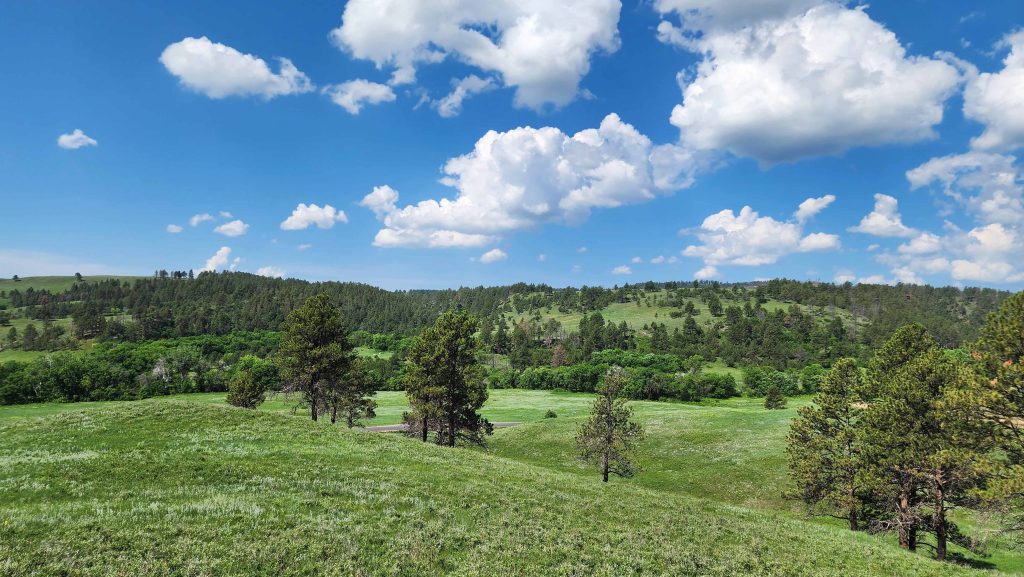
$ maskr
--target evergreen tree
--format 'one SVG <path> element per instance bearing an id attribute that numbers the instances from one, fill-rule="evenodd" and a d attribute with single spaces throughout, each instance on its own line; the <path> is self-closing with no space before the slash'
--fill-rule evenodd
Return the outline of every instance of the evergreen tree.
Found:
<path id="1" fill-rule="evenodd" d="M 997 312 L 991 315 L 981 332 L 981 337 L 974 347 L 974 352 L 989 392 L 985 405 L 986 415 L 998 427 L 1000 447 L 1008 457 L 1006 466 L 999 469 L 986 495 L 988 501 L 997 505 L 1008 513 L 1007 528 L 1021 535 L 1024 531 L 1024 450 L 1024 292 L 1020 292 L 1006 300 Z"/>
<path id="2" fill-rule="evenodd" d="M 621 393 L 627 379 L 620 368 L 616 368 L 610 370 L 599 390 L 589 418 L 580 428 L 576 437 L 576 445 L 580 456 L 584 461 L 599 465 L 604 483 L 608 481 L 610 473 L 623 477 L 632 476 L 637 470 L 629 455 L 645 434 L 640 425 L 631 421 L 632 413 Z"/>
<path id="3" fill-rule="evenodd" d="M 356 358 L 344 380 L 344 386 L 336 387 L 327 392 L 327 403 L 331 411 L 331 422 L 335 423 L 340 415 L 344 418 L 348 428 L 352 428 L 360 424 L 361 419 L 372 419 L 375 415 L 376 401 L 372 398 L 376 393 L 376 384 L 369 374 L 368 360 Z"/>
<path id="4" fill-rule="evenodd" d="M 767 389 L 763 407 L 770 410 L 786 408 L 787 401 L 781 389 L 777 384 L 773 383 Z"/>
<path id="5" fill-rule="evenodd" d="M 16 327 L 12 326 L 8 332 L 7 337 L 8 344 L 12 347 L 17 346 L 18 342 L 18 336 L 19 338 L 18 332 Z"/>
<path id="6" fill-rule="evenodd" d="M 287 390 L 300 393 L 304 401 L 310 408 L 312 421 L 318 420 L 318 415 L 327 405 L 328 396 L 334 397 L 345 388 L 345 380 L 353 359 L 352 346 L 348 340 L 347 333 L 340 311 L 327 294 L 323 293 L 306 300 L 303 305 L 289 313 L 283 328 L 284 332 L 279 352 Z"/>
<path id="7" fill-rule="evenodd" d="M 478 413 L 488 396 L 482 369 L 476 358 L 478 344 L 474 336 L 478 321 L 467 313 L 460 311 L 443 313 L 432 326 L 424 331 L 408 353 L 409 366 L 406 375 L 406 393 L 412 410 L 403 417 L 411 430 L 425 442 L 431 429 L 436 432 L 436 443 L 454 446 L 459 438 L 478 444 L 484 444 L 483 435 L 492 433 L 492 425 Z"/>
<path id="8" fill-rule="evenodd" d="M 936 557 L 946 559 L 947 543 L 951 540 L 969 549 L 976 545 L 949 520 L 949 511 L 970 502 L 975 490 L 982 488 L 991 465 L 989 458 L 992 437 L 991 424 L 981 412 L 982 390 L 971 370 L 956 358 L 943 352 L 919 324 L 899 329 L 879 352 L 868 373 L 873 395 L 863 414 L 863 422 L 858 439 L 862 449 L 863 479 L 887 514 L 877 525 L 884 529 L 896 529 L 901 547 L 914 550 L 920 542 L 919 532 L 933 533 L 936 540 Z"/>
<path id="9" fill-rule="evenodd" d="M 278 388 L 281 384 L 279 370 L 274 361 L 261 359 L 254 356 L 248 355 L 241 358 L 235 368 L 235 373 L 229 382 L 227 400 L 231 405 L 250 409 L 254 409 L 264 402 L 267 392 Z"/>
<path id="10" fill-rule="evenodd" d="M 859 530 L 865 494 L 857 475 L 860 468 L 860 448 L 857 441 L 857 430 L 860 425 L 862 393 L 861 373 L 854 360 L 846 358 L 838 361 L 823 379 L 813 405 L 799 408 L 797 419 L 793 421 L 788 438 L 787 451 L 791 475 L 797 487 L 797 496 L 816 511 L 846 519 L 851 530 Z"/>
<path id="11" fill-rule="evenodd" d="M 23 350 L 30 351 L 37 350 L 40 343 L 38 342 L 39 338 L 39 333 L 34 324 L 29 323 L 25 328 L 22 335 L 22 342 L 21 347 Z"/>

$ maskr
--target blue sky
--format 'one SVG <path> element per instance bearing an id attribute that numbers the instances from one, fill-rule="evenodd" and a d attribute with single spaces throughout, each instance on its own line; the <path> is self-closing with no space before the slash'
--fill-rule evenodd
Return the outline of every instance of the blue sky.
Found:
<path id="1" fill-rule="evenodd" d="M 887 1 L 864 6 L 820 0 L 601 0 L 461 2 L 354 0 L 348 3 L 53 2 L 0 4 L 0 48 L 7 57 L 0 81 L 0 275 L 149 273 L 155 269 L 231 269 L 315 280 L 353 280 L 390 288 L 430 288 L 526 281 L 560 286 L 703 278 L 731 281 L 777 278 L 1024 288 L 1024 185 L 1018 156 L 1024 144 L 1024 11 L 1019 2 Z"/>

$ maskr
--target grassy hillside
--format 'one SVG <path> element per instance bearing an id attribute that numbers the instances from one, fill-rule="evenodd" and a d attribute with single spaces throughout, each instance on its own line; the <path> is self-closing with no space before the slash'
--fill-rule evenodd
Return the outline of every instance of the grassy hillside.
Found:
<path id="1" fill-rule="evenodd" d="M 682 307 L 668 306 L 666 299 L 670 296 L 667 290 L 650 291 L 642 300 L 623 303 L 612 303 L 599 311 L 605 320 L 617 323 L 625 321 L 630 328 L 636 330 L 655 322 L 666 325 L 670 332 L 676 328 L 683 328 L 686 316 L 672 318 L 671 313 L 680 311 Z M 564 313 L 552 308 L 535 311 L 542 319 L 555 318 L 567 329 L 575 330 L 583 316 L 583 312 Z M 820 319 L 831 319 L 833 313 L 840 316 L 848 325 L 854 323 L 854 317 L 847 311 L 838 308 L 831 312 L 822 307 L 797 305 L 802 310 Z M 697 298 L 685 298 L 682 302 L 691 301 L 699 311 L 695 318 L 699 325 L 706 326 L 713 324 L 717 320 L 710 313 L 706 304 Z M 770 299 L 761 306 L 769 312 L 790 307 L 793 303 Z M 735 305 L 742 307 L 745 301 L 740 299 L 722 298 L 723 306 Z M 533 317 L 535 313 L 531 312 L 512 315 L 515 320 Z M 864 319 L 858 319 L 858 323 L 863 324 Z"/>
<path id="2" fill-rule="evenodd" d="M 23 292 L 31 287 L 35 290 L 46 290 L 53 293 L 65 291 L 71 288 L 76 281 L 75 276 L 39 276 L 37 277 L 24 277 L 17 281 L 7 278 L 0 279 L 0 291 L 6 292 L 16 289 Z M 141 277 L 129 276 L 94 275 L 92 276 L 83 276 L 84 282 L 97 282 L 112 279 L 126 280 L 130 281 Z"/>
<path id="3" fill-rule="evenodd" d="M 161 400 L 93 408 L 45 417 L 0 420 L 0 575 L 498 575 L 969 575 L 977 573 L 904 553 L 877 539 L 774 514 L 725 505 L 629 483 L 602 485 L 594 475 L 581 476 L 474 451 L 427 446 L 398 436 L 344 431 L 281 415 L 173 400 Z"/>

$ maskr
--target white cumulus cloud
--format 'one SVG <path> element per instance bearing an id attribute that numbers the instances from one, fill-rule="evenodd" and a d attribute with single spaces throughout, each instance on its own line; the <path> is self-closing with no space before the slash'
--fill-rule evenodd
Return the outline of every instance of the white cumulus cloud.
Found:
<path id="1" fill-rule="evenodd" d="M 1003 62 L 1004 69 L 996 73 L 981 73 L 970 79 L 965 89 L 963 109 L 964 115 L 983 124 L 985 128 L 983 133 L 970 142 L 975 149 L 990 150 L 1012 150 L 1024 146 L 1024 81 L 1024 28 L 1005 37 L 1000 45 L 1010 49 Z"/>
<path id="2" fill-rule="evenodd" d="M 197 227 L 200 223 L 216 220 L 213 216 L 207 213 L 202 213 L 194 215 L 189 219 L 189 224 L 193 227 Z"/>
<path id="3" fill-rule="evenodd" d="M 283 278 L 285 275 L 285 271 L 277 267 L 271 266 L 265 266 L 257 269 L 256 274 L 260 276 L 275 278 Z"/>
<path id="4" fill-rule="evenodd" d="M 707 217 L 696 231 L 685 231 L 696 235 L 702 244 L 688 246 L 681 252 L 684 256 L 701 258 L 708 267 L 713 268 L 723 264 L 749 266 L 773 264 L 783 257 L 793 253 L 839 249 L 841 241 L 837 235 L 822 233 L 803 234 L 803 222 L 795 221 L 780 221 L 767 216 L 761 216 L 749 206 L 744 206 L 737 215 L 729 208 Z"/>
<path id="5" fill-rule="evenodd" d="M 73 150 L 88 146 L 97 146 L 99 142 L 85 134 L 82 130 L 76 128 L 70 133 L 62 134 L 57 138 L 57 143 L 60 148 Z"/>
<path id="6" fill-rule="evenodd" d="M 620 265 L 611 270 L 612 274 L 617 275 L 631 275 L 632 273 L 631 267 L 627 265 Z"/>
<path id="7" fill-rule="evenodd" d="M 160 57 L 160 61 L 170 73 L 177 77 L 183 86 L 214 99 L 219 99 L 231 96 L 258 96 L 268 100 L 278 96 L 308 92 L 314 89 L 312 82 L 286 58 L 278 58 L 279 70 L 275 74 L 264 60 L 250 54 L 244 54 L 229 46 L 214 42 L 204 36 L 199 38 L 187 37 L 166 47 Z"/>
<path id="8" fill-rule="evenodd" d="M 474 95 L 487 91 L 496 87 L 492 79 L 488 78 L 481 78 L 475 75 L 471 75 L 454 82 L 453 83 L 453 88 L 450 93 L 436 102 L 435 105 L 439 115 L 446 118 L 454 117 L 461 113 L 463 102 L 468 98 Z"/>
<path id="9" fill-rule="evenodd" d="M 562 106 L 576 97 L 580 81 L 589 72 L 591 57 L 598 52 L 613 53 L 619 46 L 617 28 L 621 4 L 619 0 L 564 0 L 556 2 L 537 0 L 455 0 L 440 2 L 433 0 L 350 0 L 345 7 L 341 25 L 330 33 L 333 42 L 356 58 L 372 61 L 378 67 L 392 70 L 391 85 L 414 82 L 418 66 L 439 62 L 450 57 L 488 73 L 497 74 L 505 86 L 516 88 L 515 101 L 518 106 L 540 109 L 547 105 Z"/>
<path id="10" fill-rule="evenodd" d="M 165 229 L 167 233 L 176 234 L 181 233 L 184 229 L 180 225 L 174 224 L 168 224 Z"/>
<path id="11" fill-rule="evenodd" d="M 820 212 L 837 199 L 834 195 L 829 194 L 822 197 L 814 198 L 809 198 L 805 200 L 798 206 L 798 210 L 794 213 L 794 217 L 799 222 L 805 222 Z"/>
<path id="12" fill-rule="evenodd" d="M 214 232 L 230 237 L 235 237 L 244 235 L 250 226 L 241 220 L 234 220 L 229 222 L 222 224 L 214 229 Z"/>
<path id="13" fill-rule="evenodd" d="M 858 225 L 848 229 L 849 231 L 884 237 L 909 237 L 917 235 L 917 231 L 903 224 L 898 208 L 898 202 L 896 198 L 883 194 L 874 194 L 875 202 L 873 211 L 864 217 Z"/>
<path id="14" fill-rule="evenodd" d="M 282 230 L 303 230 L 314 225 L 322 229 L 329 229 L 337 222 L 348 223 L 347 215 L 342 210 L 338 210 L 326 203 L 322 208 L 316 204 L 299 203 L 290 216 L 279 225 Z"/>
<path id="15" fill-rule="evenodd" d="M 491 250 L 486 252 L 479 257 L 479 262 L 486 264 L 507 260 L 508 256 L 506 252 L 497 248 Z"/>
<path id="16" fill-rule="evenodd" d="M 767 164 L 792 161 L 813 156 L 835 154 L 854 147 L 921 141 L 935 136 L 934 127 L 942 121 L 944 103 L 957 89 L 962 78 L 956 67 L 939 58 L 908 55 L 894 33 L 870 18 L 863 8 L 849 9 L 836 3 L 769 1 L 757 2 L 661 1 L 655 5 L 663 14 L 678 13 L 694 33 L 662 27 L 660 35 L 704 56 L 691 80 L 684 74 L 683 102 L 674 108 L 670 121 L 680 129 L 681 145 L 698 150 L 723 150 Z"/>
<path id="17" fill-rule="evenodd" d="M 228 264 L 232 248 L 225 246 L 218 248 L 215 254 L 208 259 L 207 260 L 202 270 L 207 271 L 215 271 L 222 268 Z"/>
<path id="18" fill-rule="evenodd" d="M 503 235 L 549 223 L 578 224 L 586 220 L 593 208 L 609 208 L 644 202 L 675 190 L 664 186 L 659 178 L 663 167 L 651 161 L 656 149 L 648 138 L 614 114 L 608 114 L 597 129 L 587 129 L 570 136 L 553 127 L 522 127 L 503 132 L 490 131 L 477 141 L 472 152 L 449 160 L 445 165 L 441 183 L 455 190 L 455 198 L 431 199 L 403 207 L 397 207 L 397 192 L 377 186 L 360 204 L 373 210 L 384 226 L 377 234 L 374 245 L 388 247 L 401 246 L 424 247 L 479 246 L 492 242 Z"/>
<path id="19" fill-rule="evenodd" d="M 328 86 L 323 89 L 323 93 L 329 96 L 333 102 L 351 114 L 358 115 L 365 105 L 374 105 L 386 102 L 393 102 L 397 97 L 390 86 L 361 79 L 355 79 L 341 84 Z"/>

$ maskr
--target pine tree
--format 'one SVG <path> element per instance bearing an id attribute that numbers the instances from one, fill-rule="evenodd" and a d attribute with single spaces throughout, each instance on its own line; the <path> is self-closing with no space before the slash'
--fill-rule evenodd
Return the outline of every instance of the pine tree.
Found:
<path id="1" fill-rule="evenodd" d="M 767 389 L 764 403 L 764 407 L 769 410 L 782 409 L 786 407 L 787 401 L 781 389 L 778 385 L 773 383 Z"/>
<path id="2" fill-rule="evenodd" d="M 345 385 L 344 381 L 353 361 L 353 348 L 347 337 L 347 333 L 340 311 L 327 294 L 321 294 L 306 300 L 303 305 L 289 313 L 285 324 L 279 353 L 286 384 L 286 390 L 301 393 L 303 400 L 310 408 L 312 421 L 318 420 L 318 415 L 327 405 L 328 395 L 336 395 Z"/>
<path id="3" fill-rule="evenodd" d="M 797 496 L 816 511 L 846 519 L 851 530 L 859 530 L 865 492 L 858 478 L 860 467 L 860 447 L 857 441 L 857 431 L 860 425 L 862 393 L 861 373 L 854 360 L 848 358 L 839 360 L 823 379 L 813 405 L 799 408 L 797 419 L 793 421 L 788 438 L 787 450 L 791 475 L 797 487 Z"/>
<path id="4" fill-rule="evenodd" d="M 609 473 L 624 477 L 631 477 L 637 470 L 629 455 L 645 434 L 640 425 L 631 421 L 632 413 L 621 393 L 626 380 L 620 368 L 612 368 L 605 377 L 588 419 L 580 428 L 576 437 L 576 445 L 580 456 L 584 461 L 597 464 L 602 472 L 603 481 L 608 483 Z"/>
<path id="5" fill-rule="evenodd" d="M 460 311 L 443 313 L 431 328 L 425 329 L 408 353 L 409 366 L 406 375 L 406 393 L 412 410 L 403 417 L 411 431 L 425 442 L 431 429 L 435 431 L 437 444 L 455 445 L 458 438 L 480 445 L 485 445 L 483 435 L 492 433 L 493 426 L 478 413 L 488 396 L 481 366 L 476 359 L 478 344 L 474 336 L 478 321 L 467 313 Z"/>
<path id="6" fill-rule="evenodd" d="M 366 361 L 362 359 L 356 359 L 345 377 L 344 386 L 335 388 L 329 391 L 327 397 L 327 403 L 331 410 L 331 423 L 336 422 L 339 415 L 343 417 L 348 428 L 352 428 L 360 424 L 361 419 L 370 419 L 375 416 L 376 402 L 372 397 L 376 394 L 376 384 L 370 377 Z"/>
<path id="7" fill-rule="evenodd" d="M 974 347 L 974 356 L 979 365 L 989 392 L 985 406 L 986 416 L 998 426 L 1000 447 L 1008 457 L 1007 466 L 999 469 L 985 496 L 988 502 L 1008 511 L 1007 528 L 1021 535 L 1024 531 L 1024 453 L 1024 292 L 1020 292 L 1006 300 L 998 311 L 990 316 L 981 333 L 981 337 Z"/>
<path id="8" fill-rule="evenodd" d="M 862 450 L 862 478 L 889 514 L 878 526 L 897 530 L 900 545 L 912 551 L 918 546 L 920 532 L 932 533 L 936 539 L 936 557 L 946 559 L 948 541 L 953 541 L 969 549 L 976 545 L 949 520 L 950 511 L 971 501 L 976 490 L 983 487 L 991 467 L 992 422 L 985 418 L 980 406 L 984 395 L 974 373 L 957 358 L 942 351 L 919 326 L 911 326 L 897 331 L 879 352 L 880 356 L 869 374 L 875 393 L 864 412 L 859 438 Z M 919 351 L 917 355 L 907 359 L 906 351 Z M 889 371 L 879 375 L 880 366 Z"/>

